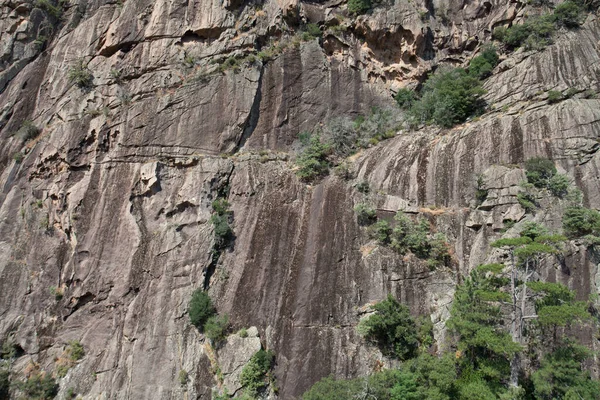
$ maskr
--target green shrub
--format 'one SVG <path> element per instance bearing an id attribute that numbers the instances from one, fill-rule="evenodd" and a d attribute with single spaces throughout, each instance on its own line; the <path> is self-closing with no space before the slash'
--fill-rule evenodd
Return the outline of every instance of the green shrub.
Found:
<path id="1" fill-rule="evenodd" d="M 550 235 L 548 229 L 544 226 L 532 221 L 528 221 L 524 223 L 520 233 L 520 237 L 527 237 L 534 241 L 538 237 Z"/>
<path id="2" fill-rule="evenodd" d="M 566 236 L 570 238 L 579 238 L 587 235 L 600 236 L 600 214 L 598 211 L 582 207 L 570 207 L 565 210 L 563 217 L 563 228 Z"/>
<path id="3" fill-rule="evenodd" d="M 34 373 L 26 381 L 18 381 L 15 386 L 25 394 L 27 399 L 36 400 L 45 400 L 54 398 L 58 392 L 58 385 L 50 375 L 45 373 Z"/>
<path id="4" fill-rule="evenodd" d="M 190 322 L 202 332 L 206 322 L 211 316 L 215 315 L 216 311 L 207 292 L 197 288 L 194 292 L 190 301 L 188 312 L 190 318 Z"/>
<path id="5" fill-rule="evenodd" d="M 481 205 L 487 198 L 489 191 L 489 190 L 485 188 L 485 179 L 482 173 L 477 176 L 475 188 L 475 197 L 477 204 L 477 205 Z"/>
<path id="6" fill-rule="evenodd" d="M 379 244 L 385 245 L 390 243 L 390 237 L 392 230 L 388 221 L 384 220 L 380 220 L 372 226 L 371 231 L 371 236 L 376 239 Z"/>
<path id="7" fill-rule="evenodd" d="M 10 383 L 10 374 L 9 370 L 5 368 L 0 365 L 0 399 L 9 399 Z"/>
<path id="8" fill-rule="evenodd" d="M 229 207 L 230 205 L 226 199 L 222 198 L 218 198 L 212 202 L 211 205 L 213 211 L 219 215 L 225 215 L 230 214 Z"/>
<path id="9" fill-rule="evenodd" d="M 569 178 L 565 175 L 561 174 L 555 174 L 548 182 L 547 188 L 553 195 L 560 198 L 564 198 L 568 194 L 570 186 Z"/>
<path id="10" fill-rule="evenodd" d="M 237 334 L 242 338 L 244 338 L 248 337 L 248 333 L 246 328 L 243 328 L 239 330 Z"/>
<path id="11" fill-rule="evenodd" d="M 549 44 L 551 40 L 551 37 L 555 30 L 554 19 L 551 15 L 530 18 L 524 23 L 520 25 L 514 25 L 509 28 L 495 28 L 493 38 L 502 42 L 510 48 L 515 48 L 523 46 L 527 49 L 540 49 Z"/>
<path id="12" fill-rule="evenodd" d="M 469 117 L 481 111 L 484 105 L 481 96 L 485 93 L 478 79 L 466 73 L 463 69 L 456 68 L 454 69 L 443 69 L 437 72 L 425 82 L 420 99 L 413 104 L 408 113 L 408 120 L 413 126 L 423 123 L 429 124 L 434 123 L 443 127 L 451 127 L 464 121 Z"/>
<path id="13" fill-rule="evenodd" d="M 77 86 L 81 89 L 90 89 L 93 85 L 93 76 L 87 67 L 85 63 L 84 59 L 78 59 L 70 68 L 68 71 L 68 77 L 69 81 Z"/>
<path id="14" fill-rule="evenodd" d="M 55 6 L 52 1 L 47 0 L 36 0 L 35 5 L 38 8 L 44 11 L 48 15 L 54 19 L 53 24 L 61 20 L 63 14 L 62 1 L 58 1 Z"/>
<path id="15" fill-rule="evenodd" d="M 211 341 L 216 342 L 222 340 L 225 336 L 227 329 L 229 325 L 229 320 L 228 315 L 224 315 L 220 316 L 216 315 L 208 318 L 204 325 L 204 333 Z"/>
<path id="16" fill-rule="evenodd" d="M 371 207 L 364 203 L 358 203 L 354 208 L 355 213 L 356 211 L 357 216 L 357 220 L 360 225 L 368 225 L 374 223 L 377 217 L 375 209 Z"/>
<path id="17" fill-rule="evenodd" d="M 407 307 L 401 304 L 389 294 L 387 299 L 374 305 L 375 314 L 364 319 L 359 323 L 358 332 L 370 342 L 374 343 L 381 350 L 383 354 L 403 360 L 411 358 L 415 355 L 418 347 L 416 324 Z"/>
<path id="18" fill-rule="evenodd" d="M 517 194 L 517 200 L 518 202 L 523 208 L 526 212 L 533 212 L 536 210 L 537 206 L 537 202 L 535 196 L 529 192 L 521 192 Z"/>
<path id="19" fill-rule="evenodd" d="M 406 88 L 399 89 L 394 98 L 401 109 L 409 110 L 413 104 L 416 100 L 416 96 L 414 91 Z"/>
<path id="20" fill-rule="evenodd" d="M 210 221 L 213 225 L 214 229 L 215 245 L 215 249 L 219 250 L 225 248 L 233 236 L 233 231 L 229 224 L 229 217 L 226 215 L 212 214 Z"/>
<path id="21" fill-rule="evenodd" d="M 24 158 L 24 154 L 20 152 L 18 152 L 13 155 L 13 160 L 18 164 L 20 164 Z"/>
<path id="22" fill-rule="evenodd" d="M 533 158 L 526 161 L 525 165 L 527 181 L 533 185 L 538 188 L 546 188 L 550 179 L 557 173 L 556 168 L 553 162 L 545 158 L 537 157 L 538 158 Z"/>
<path id="23" fill-rule="evenodd" d="M 244 366 L 240 375 L 240 380 L 245 392 L 251 396 L 255 397 L 269 385 L 270 381 L 269 373 L 274 361 L 274 353 L 271 351 L 266 351 L 261 349 L 253 355 L 249 362 Z"/>
<path id="24" fill-rule="evenodd" d="M 187 371 L 183 369 L 179 371 L 178 379 L 181 386 L 185 386 L 188 382 L 189 378 L 189 375 Z"/>
<path id="25" fill-rule="evenodd" d="M 304 29 L 301 36 L 303 41 L 309 41 L 322 36 L 322 33 L 320 28 L 317 24 L 313 23 L 309 23 L 304 26 Z"/>
<path id="26" fill-rule="evenodd" d="M 30 120 L 25 120 L 21 125 L 16 134 L 17 137 L 23 142 L 33 139 L 39 135 L 40 129 Z"/>
<path id="27" fill-rule="evenodd" d="M 349 13 L 354 15 L 358 15 L 363 14 L 367 12 L 371 9 L 372 5 L 371 0 L 349 0 L 347 5 Z"/>
<path id="28" fill-rule="evenodd" d="M 296 163 L 299 168 L 296 174 L 303 180 L 310 181 L 327 174 L 329 170 L 329 164 L 327 157 L 331 151 L 331 145 L 322 142 L 318 135 L 314 134 L 308 139 L 308 143 L 297 158 Z"/>
<path id="29" fill-rule="evenodd" d="M 69 343 L 68 352 L 70 360 L 74 362 L 78 361 L 84 357 L 85 353 L 83 346 L 79 341 L 75 340 L 70 342 Z"/>
<path id="30" fill-rule="evenodd" d="M 566 1 L 556 6 L 553 15 L 555 23 L 556 23 L 567 28 L 576 28 L 580 26 L 582 21 L 583 11 L 582 7 L 574 2 L 570 1 Z"/>
<path id="31" fill-rule="evenodd" d="M 549 92 L 548 90 L 548 101 L 551 105 L 552 104 L 559 102 L 564 99 L 562 92 L 554 90 L 550 90 Z"/>
<path id="32" fill-rule="evenodd" d="M 469 74 L 479 79 L 483 79 L 491 75 L 493 69 L 495 68 L 499 61 L 499 57 L 497 53 L 495 48 L 490 46 L 491 47 L 486 47 L 480 55 L 472 59 L 469 65 Z"/>
<path id="33" fill-rule="evenodd" d="M 450 260 L 449 247 L 443 234 L 431 235 L 429 223 L 425 218 L 419 218 L 415 223 L 401 212 L 398 212 L 395 217 L 395 226 L 391 235 L 391 247 L 401 254 L 411 252 L 421 259 L 427 260 L 428 266 L 432 269 L 440 265 L 447 264 Z"/>
<path id="34" fill-rule="evenodd" d="M 366 194 L 370 192 L 370 189 L 368 181 L 362 181 L 356 184 L 356 189 L 361 193 Z"/>

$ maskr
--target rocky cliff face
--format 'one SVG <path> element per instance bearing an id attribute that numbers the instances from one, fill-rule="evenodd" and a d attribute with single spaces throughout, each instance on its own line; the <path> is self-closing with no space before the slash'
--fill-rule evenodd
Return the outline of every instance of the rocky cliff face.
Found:
<path id="1" fill-rule="evenodd" d="M 592 14 L 580 30 L 559 32 L 555 43 L 539 53 L 519 51 L 505 58 L 485 84 L 490 110 L 480 118 L 449 130 L 429 128 L 399 134 L 354 156 L 350 162 L 355 178 L 348 181 L 332 175 L 311 186 L 297 179 L 291 162 L 297 134 L 339 116 L 358 116 L 374 106 L 393 107 L 392 91 L 414 85 L 440 63 L 462 65 L 490 38 L 492 27 L 518 21 L 532 9 L 519 2 L 386 2 L 366 16 L 350 17 L 343 2 L 146 1 L 37 3 L 3 0 L 0 4 L 0 299 L 0 339 L 13 341 L 22 352 L 11 368 L 20 375 L 32 362 L 51 374 L 68 341 L 80 339 L 87 355 L 60 380 L 62 395 L 71 387 L 85 398 L 129 399 L 210 398 L 213 388 L 224 386 L 235 393 L 240 368 L 260 346 L 276 351 L 275 375 L 281 399 L 295 398 L 323 376 L 346 377 L 369 373 L 383 357 L 354 333 L 366 305 L 393 293 L 417 314 L 431 314 L 440 340 L 455 284 L 474 266 L 498 256 L 487 244 L 500 236 L 504 220 L 536 220 L 559 230 L 561 204 L 548 201 L 546 211 L 528 217 L 515 199 L 523 160 L 538 156 L 551 158 L 583 190 L 586 205 L 600 209 L 599 165 L 600 101 L 577 95 L 557 104 L 547 104 L 546 90 L 598 89 L 600 24 Z M 353 207 L 367 195 L 383 218 L 399 210 L 426 215 L 437 230 L 447 234 L 453 247 L 453 267 L 431 271 L 414 257 L 402 257 L 372 241 L 357 223 Z M 193 289 L 207 287 L 220 313 L 229 313 L 233 328 L 258 327 L 247 339 L 232 335 L 224 346 L 214 349 L 190 323 L 186 312 Z M 568 283 L 582 299 L 598 292 L 597 259 L 582 245 L 572 242 L 561 270 L 545 270 L 550 279 Z M 233 211 L 234 243 L 214 263 L 210 202 L 225 193 Z M 486 203 L 475 209 L 475 175 L 484 174 L 489 193 Z M 307 23 L 319 23 L 325 32 L 321 39 L 299 34 Z M 70 78 L 79 62 L 81 73 L 94 79 L 80 87 Z M 25 142 L 28 119 L 41 131 Z M 367 180 L 371 194 L 358 193 L 354 185 Z M 190 379 L 182 383 L 177 376 L 187 370 Z M 589 334 L 589 346 L 598 346 Z"/>

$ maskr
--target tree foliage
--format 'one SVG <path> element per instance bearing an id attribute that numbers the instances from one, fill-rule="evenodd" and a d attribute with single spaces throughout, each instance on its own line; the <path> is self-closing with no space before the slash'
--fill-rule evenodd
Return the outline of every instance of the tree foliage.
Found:
<path id="1" fill-rule="evenodd" d="M 206 321 L 216 313 L 216 309 L 214 307 L 208 293 L 200 289 L 194 290 L 194 292 L 190 301 L 188 312 L 190 318 L 190 322 L 202 332 Z"/>
<path id="2" fill-rule="evenodd" d="M 414 102 L 408 112 L 408 118 L 412 125 L 427 124 L 434 124 L 448 128 L 465 121 L 469 117 L 483 110 L 484 103 L 481 96 L 485 93 L 478 79 L 459 67 L 453 69 L 440 69 L 426 81 L 421 92 L 421 98 Z"/>
<path id="3" fill-rule="evenodd" d="M 491 75 L 493 69 L 495 68 L 499 61 L 499 57 L 497 53 L 495 47 L 485 47 L 481 54 L 477 56 L 472 59 L 469 65 L 469 75 L 473 76 L 479 79 L 484 79 Z"/>
<path id="4" fill-rule="evenodd" d="M 401 360 L 412 358 L 415 354 L 418 347 L 417 331 L 414 319 L 411 316 L 408 308 L 389 295 L 387 299 L 374 305 L 375 313 L 362 321 L 359 326 L 359 332 L 369 341 L 377 345 L 383 353 Z"/>

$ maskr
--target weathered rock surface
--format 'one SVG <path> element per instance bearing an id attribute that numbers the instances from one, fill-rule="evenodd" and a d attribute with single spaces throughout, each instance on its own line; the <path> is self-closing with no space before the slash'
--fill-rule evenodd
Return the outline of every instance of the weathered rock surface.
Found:
<path id="1" fill-rule="evenodd" d="M 456 281 L 477 264 L 502 256 L 490 250 L 488 243 L 501 235 L 504 220 L 528 221 L 516 198 L 524 159 L 549 156 L 583 191 L 586 205 L 600 208 L 599 166 L 600 100 L 577 96 L 550 106 L 545 100 L 545 90 L 598 89 L 600 25 L 593 15 L 579 31 L 560 32 L 555 44 L 538 53 L 518 52 L 505 60 L 485 83 L 490 112 L 450 131 L 430 128 L 398 135 L 362 152 L 351 165 L 357 176 L 351 183 L 333 175 L 312 186 L 299 181 L 293 170 L 291 149 L 298 134 L 340 115 L 356 116 L 372 107 L 393 105 L 390 89 L 413 84 L 441 61 L 463 64 L 488 39 L 494 26 L 523 17 L 524 4 L 499 1 L 468 3 L 434 1 L 427 14 L 425 4 L 405 2 L 378 7 L 369 15 L 349 19 L 344 4 L 267 1 L 260 8 L 253 3 L 204 1 L 178 2 L 129 0 L 122 3 L 73 2 L 63 10 L 63 22 L 47 34 L 45 48 L 35 43 L 49 15 L 25 2 L 3 1 L 0 11 L 0 341 L 10 337 L 24 350 L 12 368 L 17 375 L 33 360 L 50 373 L 68 340 L 81 340 L 87 355 L 61 381 L 61 390 L 72 387 L 85 398 L 135 399 L 210 398 L 213 388 L 239 389 L 239 369 L 260 346 L 276 351 L 275 373 L 280 399 L 295 398 L 323 376 L 349 377 L 371 372 L 383 357 L 356 334 L 355 327 L 366 306 L 392 293 L 418 314 L 432 315 L 436 337 L 441 340 Z M 374 243 L 357 223 L 353 206 L 368 198 L 385 217 L 398 210 L 424 215 L 453 243 L 453 267 L 432 272 L 415 257 L 403 257 Z M 233 336 L 216 355 L 189 321 L 186 311 L 192 290 L 207 285 L 220 313 L 229 313 L 234 330 L 255 325 L 259 335 L 243 339 Z M 569 283 L 583 300 L 598 289 L 598 261 L 583 246 L 573 245 L 561 270 L 543 271 L 551 279 Z M 211 202 L 228 189 L 236 240 L 214 266 Z M 93 88 L 83 90 L 69 81 L 69 69 L 81 58 L 93 76 Z M 324 37 L 303 41 L 295 33 L 307 21 L 345 28 L 326 30 Z M 558 231 L 562 204 L 547 202 L 547 211 L 534 217 Z M 14 134 L 27 119 L 41 129 L 39 137 L 26 143 Z M 489 195 L 481 207 L 474 209 L 476 175 L 483 174 Z M 366 179 L 372 189 L 368 196 L 357 192 L 352 185 Z M 261 61 L 244 58 L 259 51 L 272 53 Z M 221 383 L 212 366 L 217 357 L 225 379 Z M 189 372 L 189 381 L 183 386 L 178 377 L 181 370 Z M 239 66 L 226 64 L 229 56 L 240 56 Z M 63 298 L 56 301 L 49 288 L 62 290 Z M 18 151 L 25 156 L 20 163 L 12 158 Z"/>

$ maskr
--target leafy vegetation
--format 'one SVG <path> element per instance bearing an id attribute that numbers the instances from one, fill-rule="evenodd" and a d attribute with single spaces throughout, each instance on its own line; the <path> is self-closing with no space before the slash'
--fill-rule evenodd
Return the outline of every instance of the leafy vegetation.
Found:
<path id="1" fill-rule="evenodd" d="M 219 198 L 212 202 L 213 213 L 210 220 L 213 226 L 213 231 L 215 243 L 214 246 L 214 251 L 217 253 L 227 248 L 233 239 L 234 238 L 233 231 L 230 225 L 232 214 L 228 208 L 229 204 L 224 198 Z"/>
<path id="2" fill-rule="evenodd" d="M 348 0 L 348 4 L 347 5 L 349 13 L 355 15 L 359 15 L 364 14 L 369 11 L 371 10 L 372 6 L 371 0 Z"/>
<path id="3" fill-rule="evenodd" d="M 29 376 L 29 378 L 23 381 L 17 381 L 15 386 L 25 395 L 27 399 L 36 400 L 43 400 L 52 399 L 58 394 L 58 385 L 50 375 L 43 372 L 35 372 Z"/>
<path id="4" fill-rule="evenodd" d="M 25 120 L 21 125 L 16 134 L 17 137 L 23 142 L 33 139 L 39 135 L 40 129 L 30 120 Z"/>
<path id="5" fill-rule="evenodd" d="M 229 325 L 229 320 L 228 315 L 215 315 L 208 318 L 205 323 L 203 329 L 205 334 L 207 338 L 214 342 L 217 342 L 221 340 L 225 337 L 227 329 Z"/>
<path id="6" fill-rule="evenodd" d="M 327 157 L 330 153 L 331 147 L 328 143 L 323 143 L 318 135 L 314 134 L 309 137 L 308 141 L 296 161 L 298 168 L 297 175 L 303 180 L 310 181 L 327 174 L 329 170 L 330 163 L 328 162 Z"/>
<path id="7" fill-rule="evenodd" d="M 179 371 L 178 378 L 179 382 L 181 386 L 185 386 L 188 383 L 189 379 L 189 375 L 187 371 L 183 369 Z"/>
<path id="8" fill-rule="evenodd" d="M 414 103 L 417 99 L 414 91 L 406 88 L 401 88 L 403 89 L 399 89 L 394 98 L 401 109 L 407 110 L 411 108 Z"/>
<path id="9" fill-rule="evenodd" d="M 245 367 L 242 370 L 240 377 L 240 381 L 246 394 L 254 398 L 266 389 L 272 380 L 270 372 L 273 364 L 275 355 L 272 351 L 266 351 L 262 349 L 255 353 Z"/>
<path id="10" fill-rule="evenodd" d="M 377 345 L 384 354 L 403 360 L 409 359 L 414 357 L 418 346 L 417 331 L 414 319 L 411 316 L 408 308 L 400 303 L 389 294 L 387 299 L 378 303 L 373 306 L 375 313 L 361 321 L 358 328 L 359 333 L 369 341 Z"/>
<path id="11" fill-rule="evenodd" d="M 539 158 L 533 158 L 526 161 L 525 165 L 527 181 L 533 185 L 538 188 L 543 188 L 547 187 L 549 180 L 555 175 L 557 171 L 555 166 L 553 162 L 547 159 L 537 157 Z"/>
<path id="12" fill-rule="evenodd" d="M 514 25 L 508 28 L 502 27 L 496 28 L 493 33 L 493 38 L 502 42 L 510 48 L 524 47 L 528 50 L 539 50 L 552 42 L 552 36 L 558 27 L 572 28 L 576 28 L 581 24 L 586 6 L 575 1 L 568 0 L 556 6 L 553 13 L 529 18 L 522 25 Z"/>
<path id="13" fill-rule="evenodd" d="M 88 69 L 84 59 L 80 58 L 69 68 L 68 73 L 68 77 L 69 81 L 77 86 L 81 89 L 88 89 L 92 88 L 93 84 L 93 76 L 89 69 Z"/>
<path id="14" fill-rule="evenodd" d="M 379 221 L 375 224 L 373 229 L 374 235 L 380 244 L 388 245 L 400 254 L 412 253 L 421 259 L 427 260 L 428 265 L 432 270 L 441 265 L 448 265 L 450 258 L 449 247 L 443 234 L 431 232 L 429 222 L 424 218 L 419 218 L 415 221 L 406 216 L 403 212 L 399 212 L 395 215 L 393 228 L 385 221 Z"/>
<path id="15" fill-rule="evenodd" d="M 194 292 L 190 301 L 188 312 L 190 318 L 190 322 L 202 332 L 206 321 L 211 317 L 216 314 L 216 310 L 213 305 L 208 293 L 200 289 L 194 290 Z"/>
<path id="16" fill-rule="evenodd" d="M 9 399 L 10 383 L 10 373 L 8 369 L 4 367 L 3 363 L 1 364 L 0 365 L 0 399 Z"/>
<path id="17" fill-rule="evenodd" d="M 574 206 L 566 209 L 563 218 L 563 228 L 566 236 L 570 238 L 578 238 L 590 235 L 598 237 L 600 234 L 600 212 L 580 206 Z"/>
<path id="18" fill-rule="evenodd" d="M 471 75 L 461 68 L 440 69 L 425 82 L 419 99 L 413 103 L 407 112 L 408 122 L 413 126 L 424 124 L 434 124 L 448 128 L 465 121 L 469 117 L 478 113 L 483 109 L 484 103 L 481 96 L 485 93 L 478 78 Z"/>
<path id="19" fill-rule="evenodd" d="M 331 167 L 336 166 L 337 171 L 343 176 L 348 176 L 349 172 L 346 168 L 337 168 L 343 165 L 343 159 L 361 149 L 376 144 L 381 140 L 394 136 L 399 122 L 398 117 L 390 110 L 385 109 L 373 108 L 368 115 L 359 117 L 353 121 L 347 118 L 334 118 L 323 126 L 311 132 L 303 132 L 298 136 L 301 148 L 296 159 L 297 174 L 302 180 L 310 182 L 328 174 Z"/>
<path id="20" fill-rule="evenodd" d="M 358 223 L 361 225 L 368 225 L 373 223 L 377 220 L 376 210 L 364 203 L 358 203 L 354 208 L 355 213 L 356 211 Z"/>
<path id="21" fill-rule="evenodd" d="M 475 77 L 479 79 L 484 79 L 491 75 L 492 71 L 496 66 L 499 62 L 499 57 L 495 48 L 490 46 L 483 49 L 482 53 L 471 60 L 468 71 L 470 75 Z"/>
<path id="22" fill-rule="evenodd" d="M 551 104 L 557 103 L 564 99 L 562 92 L 554 90 L 550 90 L 549 92 L 548 90 L 548 102 Z"/>

